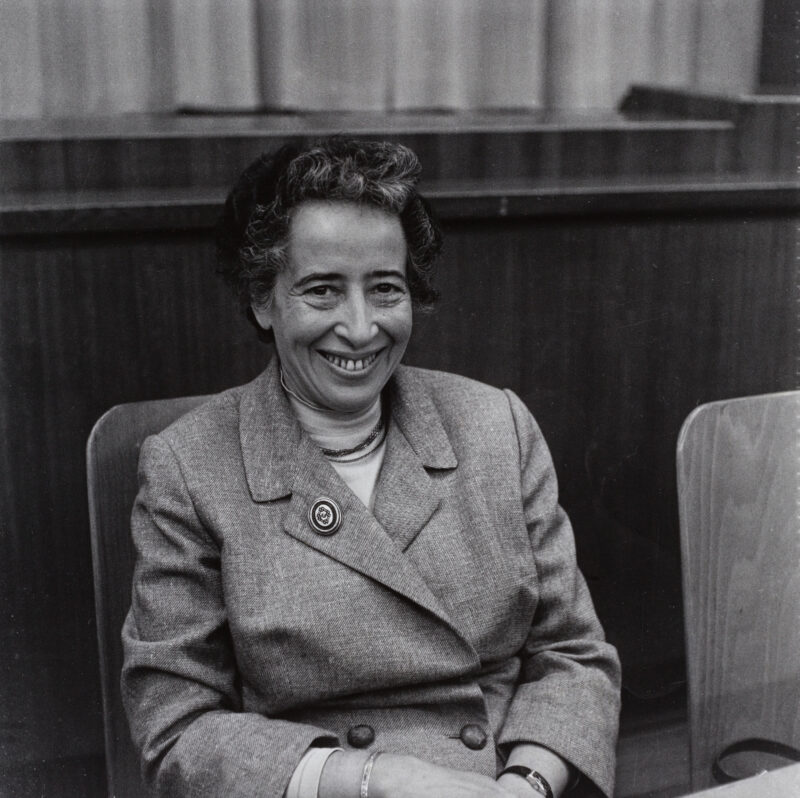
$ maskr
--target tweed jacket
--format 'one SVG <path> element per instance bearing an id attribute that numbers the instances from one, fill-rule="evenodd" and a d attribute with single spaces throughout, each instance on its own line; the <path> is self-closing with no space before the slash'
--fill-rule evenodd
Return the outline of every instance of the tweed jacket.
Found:
<path id="1" fill-rule="evenodd" d="M 433 762 L 495 776 L 509 748 L 519 742 L 539 742 L 560 754 L 581 772 L 588 793 L 612 795 L 619 692 L 619 665 L 614 649 L 605 640 L 576 561 L 571 527 L 559 504 L 551 458 L 535 421 L 516 395 L 450 374 L 400 366 L 385 390 L 390 408 L 387 448 L 372 513 L 353 494 L 300 427 L 281 389 L 275 361 L 249 385 L 224 392 L 145 442 L 140 456 L 139 489 L 131 525 L 137 555 L 131 607 L 124 628 L 123 696 L 146 779 L 158 795 L 281 798 L 294 769 L 309 745 L 361 745 L 349 730 L 367 725 L 375 736 L 368 748 L 416 755 Z M 320 536 L 309 523 L 309 505 L 324 496 L 341 507 L 342 524 L 334 535 Z"/>

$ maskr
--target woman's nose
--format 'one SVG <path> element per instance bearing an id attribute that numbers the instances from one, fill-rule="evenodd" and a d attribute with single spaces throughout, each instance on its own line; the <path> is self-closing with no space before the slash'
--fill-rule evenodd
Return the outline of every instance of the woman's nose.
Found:
<path id="1" fill-rule="evenodd" d="M 354 296 L 343 306 L 343 316 L 335 326 L 334 331 L 337 335 L 346 340 L 355 350 L 371 342 L 379 333 L 378 325 L 374 319 L 373 311 L 369 303 L 361 296 Z"/>

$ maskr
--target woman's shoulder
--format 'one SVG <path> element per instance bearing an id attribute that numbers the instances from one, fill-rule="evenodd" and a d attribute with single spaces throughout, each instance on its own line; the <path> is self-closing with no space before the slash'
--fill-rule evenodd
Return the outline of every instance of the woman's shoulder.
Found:
<path id="1" fill-rule="evenodd" d="M 415 384 L 425 388 L 433 398 L 440 398 L 460 402 L 468 402 L 478 400 L 503 403 L 507 402 L 504 391 L 499 388 L 462 375 L 443 371 L 410 366 L 401 366 L 398 371 L 398 375 L 408 384 Z"/>
<path id="2" fill-rule="evenodd" d="M 409 367 L 404 367 L 398 375 L 411 394 L 428 398 L 414 403 L 425 412 L 433 410 L 441 423 L 459 461 L 476 461 L 481 472 L 486 474 L 486 463 L 492 460 L 497 473 L 517 462 L 518 455 L 547 470 L 552 467 L 549 449 L 538 424 L 528 407 L 512 390 L 492 386 L 470 378 L 445 372 Z"/>
<path id="3" fill-rule="evenodd" d="M 512 416 L 510 402 L 517 400 L 511 392 L 462 375 L 441 371 L 403 365 L 398 371 L 398 377 L 403 387 L 411 393 L 420 392 L 432 401 L 439 415 L 445 420 L 452 419 L 462 427 L 477 422 L 489 423 L 493 425 L 501 421 L 510 421 Z"/>

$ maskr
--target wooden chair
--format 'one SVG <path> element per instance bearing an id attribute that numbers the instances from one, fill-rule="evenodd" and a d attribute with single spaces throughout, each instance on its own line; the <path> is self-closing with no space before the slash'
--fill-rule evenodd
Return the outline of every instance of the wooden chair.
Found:
<path id="1" fill-rule="evenodd" d="M 147 794 L 140 779 L 138 760 L 130 738 L 121 699 L 120 678 L 122 663 L 121 627 L 130 604 L 134 555 L 130 535 L 130 514 L 137 491 L 137 465 L 140 446 L 146 437 L 161 430 L 203 401 L 205 397 L 186 397 L 117 405 L 99 419 L 92 430 L 87 445 L 87 472 L 95 599 L 103 702 L 108 792 L 114 798 L 141 798 Z"/>
<path id="2" fill-rule="evenodd" d="M 715 757 L 733 742 L 747 738 L 765 738 L 796 747 L 800 746 L 800 395 L 799 391 L 710 403 L 697 408 L 683 424 L 677 450 L 677 466 L 687 650 L 692 790 L 713 785 L 712 766 Z M 751 760 L 735 762 L 743 770 L 769 768 L 765 755 L 737 754 Z"/>

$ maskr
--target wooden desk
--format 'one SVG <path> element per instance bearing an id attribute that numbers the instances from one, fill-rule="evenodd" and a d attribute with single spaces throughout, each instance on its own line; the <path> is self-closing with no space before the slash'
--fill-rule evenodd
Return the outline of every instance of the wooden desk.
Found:
<path id="1" fill-rule="evenodd" d="M 800 794 L 800 763 L 776 770 L 748 779 L 692 794 L 692 798 L 791 798 Z"/>

